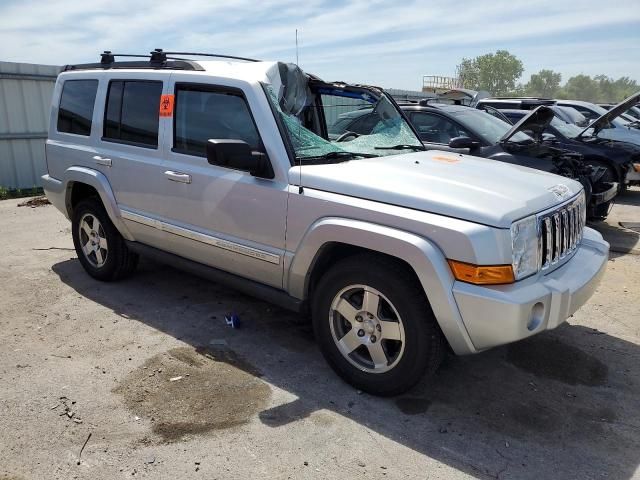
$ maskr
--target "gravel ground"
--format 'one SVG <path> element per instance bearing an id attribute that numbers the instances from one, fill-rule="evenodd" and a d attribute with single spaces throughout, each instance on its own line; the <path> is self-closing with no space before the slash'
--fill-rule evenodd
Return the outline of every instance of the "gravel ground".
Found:
<path id="1" fill-rule="evenodd" d="M 0 243 L 5 251 L 0 260 L 0 408 L 0 480 L 156 478 L 177 479 L 205 478 L 209 479 L 490 478 L 640 479 L 640 316 L 637 297 L 640 292 L 640 256 L 633 254 L 638 235 L 616 222 L 640 222 L 640 189 L 628 192 L 611 215 L 614 220 L 597 226 L 613 239 L 623 237 L 627 247 L 612 253 L 605 279 L 593 298 L 565 325 L 529 340 L 469 357 L 449 357 L 435 378 L 398 398 L 382 399 L 359 393 L 338 379 L 323 361 L 308 325 L 293 314 L 159 264 L 143 260 L 135 277 L 113 285 L 96 282 L 83 272 L 73 250 L 69 223 L 51 206 L 17 208 L 18 200 L 0 201 Z M 243 328 L 235 330 L 225 326 L 224 314 L 239 313 Z"/>

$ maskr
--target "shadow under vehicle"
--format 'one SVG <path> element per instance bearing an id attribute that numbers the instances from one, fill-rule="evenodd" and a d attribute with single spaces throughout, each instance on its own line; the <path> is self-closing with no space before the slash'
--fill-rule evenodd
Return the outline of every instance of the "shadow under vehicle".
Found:
<path id="1" fill-rule="evenodd" d="M 332 442 L 351 441 L 333 415 L 357 424 L 361 435 L 379 435 L 477 479 L 601 478 L 630 479 L 636 474 L 640 458 L 640 411 L 637 407 L 640 385 L 637 365 L 640 349 L 636 344 L 584 326 L 568 324 L 528 340 L 490 350 L 473 357 L 449 356 L 437 374 L 398 398 L 383 398 L 359 393 L 335 376 L 322 358 L 309 324 L 300 322 L 296 314 L 150 260 L 142 260 L 137 276 L 119 283 L 106 284 L 87 277 L 76 258 L 55 263 L 51 270 L 72 290 L 122 317 L 121 322 L 139 322 L 177 339 L 204 355 L 212 355 L 260 378 L 291 396 L 293 400 L 265 408 L 257 413 L 258 421 L 273 430 L 292 426 L 305 419 L 318 419 L 313 435 Z M 223 317 L 227 311 L 235 311 L 242 318 L 242 329 L 226 327 Z M 192 432 L 177 424 L 182 436 L 173 441 L 189 442 L 195 436 L 207 434 L 206 427 Z M 402 473 L 402 465 L 385 456 L 388 478 Z M 380 453 L 373 453 L 372 457 L 363 459 L 374 478 Z M 85 328 L 98 328 L 102 318 L 88 315 Z M 210 404 L 221 401 L 216 390 L 210 392 Z M 346 476 L 359 474 L 343 464 Z M 158 425 L 166 434 L 174 425 Z M 192 400 L 182 397 L 181 406 Z M 424 472 L 430 479 L 437 472 Z M 165 408 L 176 409 L 170 401 Z M 222 435 L 212 429 L 209 434 Z"/>

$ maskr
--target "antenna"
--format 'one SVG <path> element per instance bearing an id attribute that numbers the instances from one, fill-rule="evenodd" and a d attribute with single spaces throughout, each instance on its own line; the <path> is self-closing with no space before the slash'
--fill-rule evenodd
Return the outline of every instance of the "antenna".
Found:
<path id="1" fill-rule="evenodd" d="M 303 194 L 304 192 L 303 186 L 302 183 L 302 157 L 300 157 L 299 164 L 299 194 Z M 295 32 L 296 57 L 296 65 L 299 69 L 298 41 L 298 30 L 296 27 Z M 299 130 L 298 135 L 300 138 L 300 125 L 298 122 Z"/>

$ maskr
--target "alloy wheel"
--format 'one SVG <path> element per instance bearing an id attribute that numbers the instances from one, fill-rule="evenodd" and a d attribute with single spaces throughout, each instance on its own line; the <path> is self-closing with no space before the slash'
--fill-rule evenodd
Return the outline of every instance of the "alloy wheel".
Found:
<path id="1" fill-rule="evenodd" d="M 405 334 L 402 320 L 395 307 L 381 292 L 367 285 L 350 285 L 339 291 L 333 299 L 330 309 L 329 318 L 332 337 L 341 354 L 352 364 L 362 371 L 377 374 L 387 372 L 397 365 L 404 353 L 405 339 Z"/>

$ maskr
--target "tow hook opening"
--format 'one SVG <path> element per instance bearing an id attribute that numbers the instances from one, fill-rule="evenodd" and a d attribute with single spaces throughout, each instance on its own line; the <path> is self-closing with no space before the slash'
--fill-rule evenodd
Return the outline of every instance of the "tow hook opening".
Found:
<path id="1" fill-rule="evenodd" d="M 527 328 L 529 331 L 533 331 L 538 328 L 541 324 L 544 317 L 544 306 L 541 302 L 537 302 L 532 308 L 529 320 L 527 324 Z"/>

